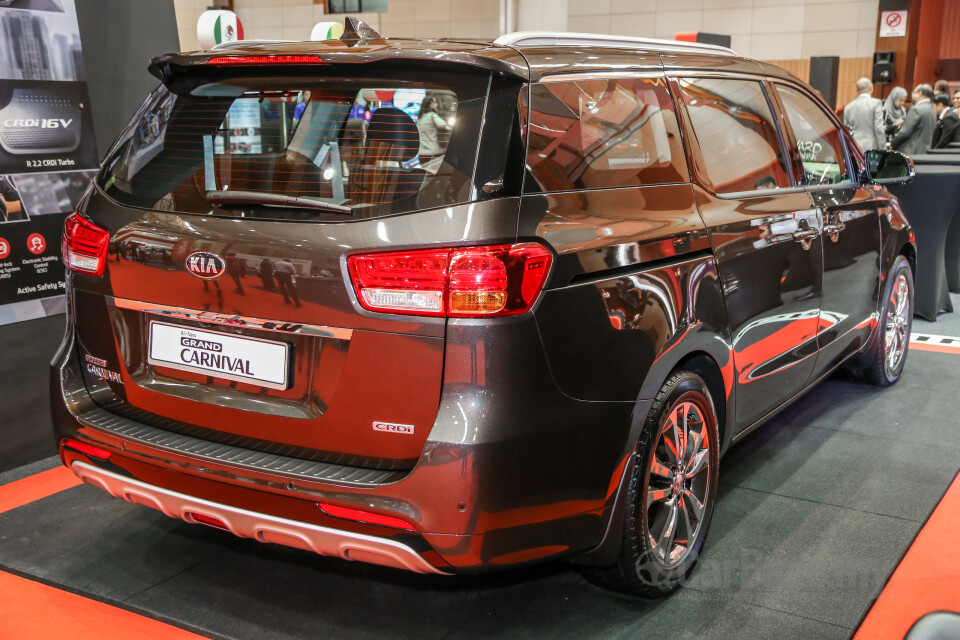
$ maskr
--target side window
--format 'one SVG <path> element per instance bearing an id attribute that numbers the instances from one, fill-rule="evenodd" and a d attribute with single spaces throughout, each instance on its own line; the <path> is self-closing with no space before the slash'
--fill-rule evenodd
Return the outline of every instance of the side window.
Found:
<path id="1" fill-rule="evenodd" d="M 805 183 L 809 185 L 820 184 L 837 184 L 850 179 L 840 132 L 832 121 L 814 101 L 796 89 L 782 85 L 777 85 L 777 90 L 783 105 L 797 144 L 803 164 Z"/>
<path id="2" fill-rule="evenodd" d="M 685 156 L 671 99 L 663 79 L 623 78 L 589 78 L 566 81 L 550 81 L 531 85 L 530 105 L 520 104 L 529 114 L 527 167 L 536 185 L 527 184 L 526 190 L 555 191 L 684 182 L 688 180 Z M 526 101 L 526 92 L 522 92 L 521 103 Z"/>
<path id="3" fill-rule="evenodd" d="M 679 82 L 683 102 L 690 116 L 694 134 L 701 150 L 708 180 L 716 193 L 726 193 L 787 187 L 791 186 L 786 160 L 772 113 L 760 82 L 751 80 L 707 78 L 680 78 Z"/>

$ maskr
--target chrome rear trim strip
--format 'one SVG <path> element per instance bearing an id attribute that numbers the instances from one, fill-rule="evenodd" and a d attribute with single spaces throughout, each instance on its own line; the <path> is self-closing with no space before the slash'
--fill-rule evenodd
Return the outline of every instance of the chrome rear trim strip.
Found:
<path id="1" fill-rule="evenodd" d="M 299 334 L 346 340 L 351 340 L 353 330 L 349 329 L 275 320 L 270 320 L 246 316 L 222 314 L 113 297 L 106 297 L 109 303 L 119 308 L 143 312 L 163 317 L 191 320 L 197 322 L 270 331 L 285 334 Z"/>
<path id="2" fill-rule="evenodd" d="M 198 524 L 205 524 L 202 519 L 212 519 L 223 524 L 226 529 L 237 536 L 301 549 L 322 555 L 398 568 L 418 573 L 446 575 L 407 546 L 396 541 L 299 522 L 196 498 L 119 475 L 77 460 L 69 468 L 84 482 L 132 503 L 150 507 L 171 517 Z"/>

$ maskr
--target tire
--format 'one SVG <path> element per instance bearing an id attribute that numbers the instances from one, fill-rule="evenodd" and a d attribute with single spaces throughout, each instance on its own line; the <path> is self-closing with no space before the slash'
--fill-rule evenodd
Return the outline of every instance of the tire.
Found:
<path id="1" fill-rule="evenodd" d="M 908 260 L 900 254 L 894 262 L 888 274 L 884 291 L 884 296 L 873 354 L 869 364 L 859 371 L 861 379 L 870 384 L 882 387 L 889 386 L 898 381 L 902 374 L 908 351 L 914 304 L 914 284 L 912 271 Z"/>
<path id="2" fill-rule="evenodd" d="M 663 597 L 679 588 L 696 563 L 708 530 L 715 502 L 719 464 L 719 441 L 716 413 L 708 388 L 701 378 L 693 372 L 679 369 L 671 375 L 658 392 L 640 435 L 631 466 L 627 491 L 620 554 L 618 560 L 610 566 L 583 568 L 585 578 L 605 588 L 647 598 Z M 687 430 L 684 436 L 682 418 L 685 414 Z M 685 451 L 678 459 L 673 451 Z M 672 539 L 668 529 L 673 522 Z"/>

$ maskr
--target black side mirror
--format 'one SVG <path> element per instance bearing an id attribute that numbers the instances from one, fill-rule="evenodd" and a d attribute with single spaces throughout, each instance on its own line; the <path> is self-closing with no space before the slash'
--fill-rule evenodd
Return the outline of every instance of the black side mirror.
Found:
<path id="1" fill-rule="evenodd" d="M 915 170 L 913 162 L 908 156 L 897 151 L 881 150 L 868 150 L 866 154 L 865 176 L 868 181 L 875 184 L 904 184 L 910 182 L 915 177 Z"/>

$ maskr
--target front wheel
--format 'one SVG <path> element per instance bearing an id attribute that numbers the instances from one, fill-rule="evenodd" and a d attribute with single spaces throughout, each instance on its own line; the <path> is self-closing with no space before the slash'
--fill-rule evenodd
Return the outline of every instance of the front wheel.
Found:
<path id="1" fill-rule="evenodd" d="M 899 380 L 903 370 L 908 350 L 913 314 L 914 298 L 912 269 L 906 258 L 901 255 L 894 262 L 888 275 L 884 301 L 880 316 L 880 323 L 872 360 L 861 372 L 863 379 L 868 383 L 879 386 L 889 386 Z"/>
<path id="2" fill-rule="evenodd" d="M 711 520 L 718 485 L 719 445 L 716 413 L 706 383 L 693 372 L 682 370 L 672 374 L 660 390 L 649 413 L 637 446 L 630 474 L 620 556 L 616 563 L 608 567 L 585 569 L 586 577 L 601 586 L 643 597 L 661 597 L 675 591 L 696 563 Z"/>

